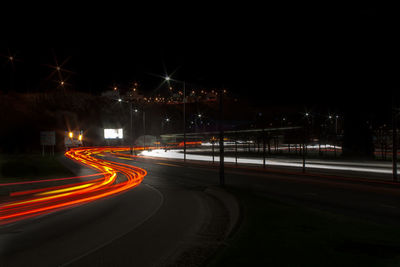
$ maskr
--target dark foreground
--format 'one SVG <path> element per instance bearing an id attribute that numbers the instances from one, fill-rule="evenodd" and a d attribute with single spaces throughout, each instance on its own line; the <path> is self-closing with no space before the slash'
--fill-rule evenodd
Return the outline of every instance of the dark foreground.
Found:
<path id="1" fill-rule="evenodd" d="M 398 228 L 400 220 L 400 186 L 391 184 L 329 177 L 315 175 L 311 176 L 293 173 L 268 172 L 241 168 L 228 168 L 226 172 L 227 192 L 236 198 L 240 206 L 240 220 L 234 222 L 233 231 L 225 231 L 233 222 L 221 200 L 209 194 L 209 189 L 218 186 L 218 168 L 213 166 L 169 161 L 146 159 L 132 160 L 118 160 L 141 167 L 149 172 L 142 185 L 124 194 L 87 205 L 41 217 L 0 229 L 1 247 L 1 266 L 54 266 L 59 265 L 84 266 L 130 266 L 169 265 L 192 266 L 200 265 L 223 266 L 377 266 L 397 266 L 400 262 L 400 232 Z"/>

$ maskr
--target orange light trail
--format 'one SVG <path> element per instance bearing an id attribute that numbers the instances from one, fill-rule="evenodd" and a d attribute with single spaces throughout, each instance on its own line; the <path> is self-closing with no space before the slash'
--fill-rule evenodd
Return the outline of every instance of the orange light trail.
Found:
<path id="1" fill-rule="evenodd" d="M 19 189 L 10 193 L 8 198 L 0 204 L 0 225 L 6 224 L 31 217 L 90 202 L 120 193 L 139 185 L 147 174 L 146 170 L 130 165 L 96 157 L 100 155 L 109 154 L 116 152 L 129 151 L 130 147 L 91 147 L 87 148 L 75 148 L 65 153 L 68 158 L 87 166 L 100 172 L 92 175 L 63 178 L 34 181 L 15 183 L 0 184 L 1 187 L 14 186 L 22 187 L 24 190 Z M 54 186 L 53 182 L 59 182 L 62 181 L 72 182 L 68 184 L 61 184 Z M 37 188 L 38 184 L 44 184 L 43 188 Z M 35 184 L 36 188 L 26 188 Z M 53 186 L 47 186 L 50 182 Z M 73 182 L 76 178 L 77 182 Z"/>

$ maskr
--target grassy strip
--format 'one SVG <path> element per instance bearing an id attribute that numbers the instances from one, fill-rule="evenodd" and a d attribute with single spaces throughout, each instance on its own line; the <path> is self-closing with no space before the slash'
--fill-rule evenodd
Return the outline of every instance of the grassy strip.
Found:
<path id="1" fill-rule="evenodd" d="M 209 264 L 209 266 L 339 266 L 400 266 L 400 229 L 392 226 L 380 225 L 343 216 L 325 212 L 289 205 L 242 191 L 236 191 L 231 192 L 236 195 L 244 210 L 244 220 L 242 226 L 225 248 L 221 250 Z"/>
<path id="2" fill-rule="evenodd" d="M 0 183 L 19 181 L 39 179 L 48 179 L 62 177 L 74 176 L 74 174 L 70 171 L 57 160 L 57 157 L 47 156 L 43 157 L 40 155 L 34 154 L 29 155 L 0 155 Z"/>

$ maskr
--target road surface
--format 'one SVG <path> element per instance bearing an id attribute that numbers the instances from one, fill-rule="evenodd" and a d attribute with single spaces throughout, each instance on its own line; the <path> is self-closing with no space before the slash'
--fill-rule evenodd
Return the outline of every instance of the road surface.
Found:
<path id="1" fill-rule="evenodd" d="M 24 266 L 28 263 L 34 266 L 163 266 L 175 263 L 182 266 L 201 263 L 205 258 L 210 256 L 226 235 L 225 230 L 231 217 L 222 202 L 206 192 L 208 188 L 212 188 L 218 184 L 218 167 L 210 164 L 200 164 L 193 162 L 183 163 L 179 161 L 143 158 L 132 158 L 128 155 L 115 157 L 113 160 L 147 170 L 148 174 L 140 185 L 122 194 L 101 199 L 85 205 L 18 222 L 0 229 L 1 249 L 1 266 Z M 257 194 L 261 194 L 287 202 L 382 223 L 398 224 L 400 220 L 400 186 L 395 184 L 322 175 L 304 175 L 299 172 L 271 172 L 260 169 L 228 167 L 226 171 L 226 180 L 228 187 L 245 188 Z"/>

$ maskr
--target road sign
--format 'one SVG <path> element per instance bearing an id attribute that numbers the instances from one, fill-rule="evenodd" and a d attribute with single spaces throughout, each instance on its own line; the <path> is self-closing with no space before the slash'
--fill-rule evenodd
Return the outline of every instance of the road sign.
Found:
<path id="1" fill-rule="evenodd" d="M 40 144 L 43 146 L 54 146 L 56 144 L 56 140 L 55 133 L 54 131 L 41 131 L 40 134 Z"/>

